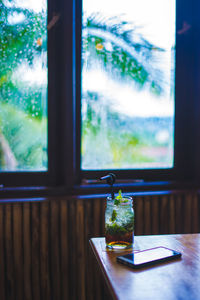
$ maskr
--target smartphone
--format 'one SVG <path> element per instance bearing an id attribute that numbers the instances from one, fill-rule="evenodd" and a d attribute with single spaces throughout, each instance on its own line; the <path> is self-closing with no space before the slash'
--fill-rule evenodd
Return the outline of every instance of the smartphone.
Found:
<path id="1" fill-rule="evenodd" d="M 134 253 L 127 254 L 122 256 L 118 256 L 117 259 L 118 262 L 129 266 L 133 268 L 139 268 L 149 266 L 163 262 L 164 262 L 180 258 L 181 257 L 181 253 L 165 247 L 157 247 L 149 249 L 148 249 Z"/>

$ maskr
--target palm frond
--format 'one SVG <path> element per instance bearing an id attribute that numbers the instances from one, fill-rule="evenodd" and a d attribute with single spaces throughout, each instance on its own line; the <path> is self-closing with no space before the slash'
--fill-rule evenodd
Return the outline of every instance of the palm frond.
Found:
<path id="1" fill-rule="evenodd" d="M 107 18 L 99 14 L 93 14 L 85 19 L 83 23 L 83 62 L 87 60 L 87 66 L 88 68 L 93 65 L 95 60 L 97 59 L 102 62 L 106 70 L 112 70 L 119 76 L 124 79 L 128 77 L 134 80 L 138 85 L 138 87 L 148 86 L 150 90 L 157 94 L 161 94 L 163 89 L 162 80 L 163 75 L 160 69 L 156 65 L 156 61 L 164 50 L 161 48 L 154 45 L 148 41 L 138 32 L 138 28 L 132 24 L 122 20 L 118 17 Z"/>

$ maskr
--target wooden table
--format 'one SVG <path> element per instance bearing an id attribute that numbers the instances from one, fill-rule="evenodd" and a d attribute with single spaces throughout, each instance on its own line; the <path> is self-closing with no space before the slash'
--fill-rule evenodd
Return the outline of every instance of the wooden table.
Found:
<path id="1" fill-rule="evenodd" d="M 112 251 L 105 248 L 105 238 L 92 238 L 90 241 L 90 245 L 98 263 L 98 265 L 108 288 L 109 292 L 113 299 L 128 300 L 195 300 L 200 299 L 200 234 L 185 234 L 181 235 L 165 235 L 143 236 L 136 236 L 135 241 L 134 250 L 142 250 L 158 246 L 165 246 L 178 251 L 182 252 L 182 259 L 176 261 L 166 262 L 153 267 L 149 267 L 141 270 L 134 270 L 129 267 L 116 262 L 116 257 L 123 254 L 130 253 L 130 250 L 122 251 Z"/>

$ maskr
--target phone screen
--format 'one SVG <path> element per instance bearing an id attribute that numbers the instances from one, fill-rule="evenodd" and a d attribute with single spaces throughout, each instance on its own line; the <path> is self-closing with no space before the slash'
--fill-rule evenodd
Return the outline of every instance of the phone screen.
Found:
<path id="1" fill-rule="evenodd" d="M 155 248 L 149 249 L 142 251 L 134 253 L 129 254 L 122 256 L 117 257 L 117 261 L 127 264 L 129 264 L 136 267 L 139 266 L 156 263 L 156 262 L 165 261 L 177 258 L 181 256 L 181 253 L 164 247 L 157 247 Z"/>

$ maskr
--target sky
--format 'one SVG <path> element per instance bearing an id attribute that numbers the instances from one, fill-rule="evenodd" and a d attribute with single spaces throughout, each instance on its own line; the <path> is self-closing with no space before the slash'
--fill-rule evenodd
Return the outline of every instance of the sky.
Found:
<path id="1" fill-rule="evenodd" d="M 88 15 L 97 12 L 106 17 L 119 16 L 123 19 L 130 22 L 139 27 L 139 32 L 150 42 L 157 46 L 166 49 L 165 58 L 168 80 L 170 81 L 171 67 L 171 49 L 175 42 L 175 0 L 125 0 L 121 1 L 111 0 L 103 0 L 99 1 L 95 0 L 83 0 L 83 11 Z M 103 70 L 97 69 L 94 68 L 92 71 L 83 73 L 83 88 L 90 90 L 97 91 L 106 95 L 110 95 L 110 103 L 114 110 L 129 116 L 139 116 L 143 117 L 156 116 L 165 117 L 174 115 L 174 100 L 170 96 L 170 86 L 168 86 L 165 97 L 158 98 L 146 90 L 139 91 L 134 88 L 134 84 L 127 85 L 123 85 L 119 82 L 113 81 L 110 75 L 109 78 Z"/>
<path id="2" fill-rule="evenodd" d="M 47 1 L 45 0 L 15 0 L 16 4 L 20 6 L 21 7 L 32 9 L 37 12 L 39 12 L 43 9 L 41 8 L 46 8 L 47 6 Z"/>
<path id="3" fill-rule="evenodd" d="M 152 42 L 154 41 L 158 46 L 165 47 L 171 47 L 171 44 L 174 43 L 174 34 L 175 12 L 175 0 L 125 0 L 121 1 L 111 0 L 83 0 L 83 10 L 90 14 L 96 11 L 100 12 L 104 15 L 111 16 L 115 16 L 120 15 L 124 16 L 126 20 L 132 22 L 137 25 L 142 27 L 141 28 L 146 37 L 148 37 Z"/>

